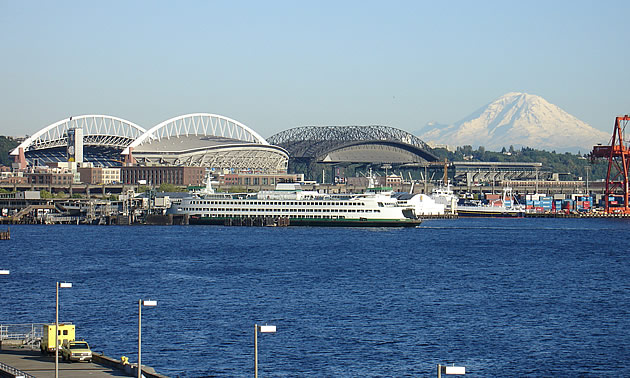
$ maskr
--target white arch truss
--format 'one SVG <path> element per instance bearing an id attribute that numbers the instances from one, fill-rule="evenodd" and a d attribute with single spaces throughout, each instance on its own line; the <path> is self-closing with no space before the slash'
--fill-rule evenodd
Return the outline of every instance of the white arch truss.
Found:
<path id="1" fill-rule="evenodd" d="M 205 113 L 194 113 L 183 115 L 169 119 L 153 127 L 132 143 L 123 152 L 123 154 L 129 154 L 129 147 L 134 148 L 141 145 L 161 140 L 184 135 L 207 136 L 216 136 L 265 145 L 269 145 L 268 142 L 252 129 L 237 121 L 220 115 Z"/>
<path id="2" fill-rule="evenodd" d="M 12 151 L 10 155 L 18 155 L 21 147 L 25 151 L 67 146 L 67 129 L 78 128 L 84 129 L 84 144 L 88 145 L 124 148 L 145 133 L 145 129 L 134 123 L 120 118 L 106 115 L 82 115 L 70 117 L 52 124 L 40 130 L 28 138 Z"/>

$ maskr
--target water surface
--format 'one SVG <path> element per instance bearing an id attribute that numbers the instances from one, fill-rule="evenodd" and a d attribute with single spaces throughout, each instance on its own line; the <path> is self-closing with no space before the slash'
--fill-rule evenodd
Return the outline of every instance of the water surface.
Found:
<path id="1" fill-rule="evenodd" d="M 113 226 L 12 226 L 12 241 L 0 241 L 0 268 L 11 269 L 10 276 L 0 277 L 0 321 L 4 323 L 55 321 L 55 281 L 73 282 L 73 288 L 60 290 L 60 319 L 76 323 L 78 336 L 111 357 L 128 356 L 132 362 L 137 360 L 138 299 L 157 299 L 158 307 L 143 309 L 143 362 L 170 376 L 252 376 L 254 368 L 254 323 L 277 325 L 277 334 L 258 336 L 260 377 L 434 376 L 436 363 L 454 363 L 465 366 L 470 376 L 630 376 L 630 260 L 625 238 L 630 228 L 630 221 L 598 219 L 462 219 L 427 221 L 415 229 L 292 228 L 251 228 L 208 226 L 135 227 Z"/>

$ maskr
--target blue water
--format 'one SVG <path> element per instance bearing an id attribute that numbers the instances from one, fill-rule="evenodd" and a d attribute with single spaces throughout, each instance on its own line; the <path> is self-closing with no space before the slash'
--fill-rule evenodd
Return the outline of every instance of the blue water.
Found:
<path id="1" fill-rule="evenodd" d="M 94 349 L 113 357 L 128 356 L 133 363 L 137 358 L 138 299 L 157 299 L 158 307 L 142 309 L 143 362 L 167 375 L 185 377 L 254 375 L 254 323 L 277 325 L 277 334 L 258 335 L 260 377 L 367 377 L 435 376 L 435 364 L 453 363 L 467 367 L 467 376 L 630 376 L 630 260 L 627 239 L 630 229 L 630 221 L 593 219 L 461 219 L 427 221 L 416 229 L 263 228 L 200 226 L 142 227 L 88 226 L 12 226 L 12 241 L 0 241 L 0 269 L 11 269 L 10 276 L 0 276 L 0 323 L 53 322 L 55 313 L 55 281 L 73 282 L 73 288 L 60 290 L 60 319 L 77 324 L 77 336 L 90 342 Z"/>

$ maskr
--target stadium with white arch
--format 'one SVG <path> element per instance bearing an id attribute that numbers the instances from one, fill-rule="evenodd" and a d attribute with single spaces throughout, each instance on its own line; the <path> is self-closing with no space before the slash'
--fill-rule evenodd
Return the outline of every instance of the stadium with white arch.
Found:
<path id="1" fill-rule="evenodd" d="M 148 130 L 130 121 L 107 115 L 88 115 L 74 116 L 51 124 L 24 140 L 11 154 L 21 167 L 44 165 L 51 162 L 75 161 L 81 163 L 91 163 L 95 166 L 110 167 L 128 165 L 151 166 L 194 166 L 220 170 L 224 169 L 272 173 L 286 172 L 289 158 L 287 151 L 280 147 L 271 145 L 255 131 L 240 122 L 217 114 L 195 113 L 175 117 L 158 124 Z"/>

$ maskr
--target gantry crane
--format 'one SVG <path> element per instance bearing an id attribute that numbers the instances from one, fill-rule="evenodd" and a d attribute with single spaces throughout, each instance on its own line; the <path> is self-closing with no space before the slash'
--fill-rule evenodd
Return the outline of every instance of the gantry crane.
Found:
<path id="1" fill-rule="evenodd" d="M 630 148 L 624 139 L 625 128 L 630 120 L 630 116 L 626 115 L 616 117 L 615 124 L 610 145 L 606 146 L 598 145 L 594 147 L 590 157 L 594 158 L 608 158 L 608 164 L 605 197 L 605 209 L 606 213 L 619 213 L 630 214 L 629 193 L 629 182 L 628 182 L 630 158 Z M 615 197 L 621 197 L 621 201 L 614 200 Z"/>

